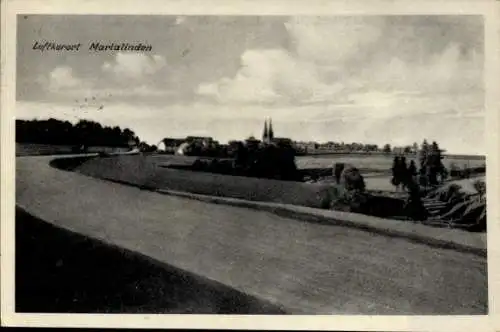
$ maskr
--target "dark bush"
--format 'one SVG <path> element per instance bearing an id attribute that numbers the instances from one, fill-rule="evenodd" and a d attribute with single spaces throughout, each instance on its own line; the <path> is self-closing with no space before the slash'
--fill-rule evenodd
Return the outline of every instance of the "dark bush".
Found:
<path id="1" fill-rule="evenodd" d="M 367 204 L 368 206 L 364 213 L 370 215 L 383 218 L 388 218 L 396 216 L 404 216 L 404 200 L 385 196 L 377 195 L 371 195 L 369 196 Z"/>
<path id="2" fill-rule="evenodd" d="M 80 156 L 76 157 L 68 157 L 58 158 L 51 160 L 49 164 L 53 167 L 65 170 L 71 171 L 88 161 L 95 158 L 96 157 L 88 156 Z"/>
<path id="3" fill-rule="evenodd" d="M 347 191 L 354 190 L 363 192 L 366 187 L 363 176 L 362 176 L 360 170 L 355 167 L 351 166 L 347 166 L 342 172 L 340 180 L 340 184 L 344 186 Z"/>
<path id="4" fill-rule="evenodd" d="M 295 159 L 294 150 L 286 147 L 280 147 L 272 145 L 263 146 L 253 150 L 249 150 L 245 145 L 239 144 L 235 153 L 235 157 L 232 161 L 226 160 L 222 161 L 217 159 L 205 162 L 199 159 L 194 162 L 191 169 L 195 171 L 203 171 L 222 174 L 230 174 L 242 176 L 294 181 L 302 181 L 302 176 L 295 164 Z"/>
<path id="5" fill-rule="evenodd" d="M 193 170 L 197 171 L 201 171 L 206 170 L 206 164 L 202 161 L 200 159 L 196 159 L 193 164 L 192 167 Z"/>

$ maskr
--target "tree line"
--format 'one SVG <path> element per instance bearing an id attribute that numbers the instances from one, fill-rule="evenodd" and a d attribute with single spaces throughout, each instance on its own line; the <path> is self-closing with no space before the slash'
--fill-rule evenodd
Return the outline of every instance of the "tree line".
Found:
<path id="1" fill-rule="evenodd" d="M 43 144 L 64 145 L 93 146 L 126 147 L 133 143 L 139 145 L 140 141 L 139 137 L 129 128 L 121 128 L 117 126 L 112 127 L 108 126 L 103 126 L 98 122 L 86 120 L 81 120 L 75 124 L 51 118 L 47 120 L 16 120 L 16 142 L 21 143 Z"/>
<path id="2" fill-rule="evenodd" d="M 449 173 L 442 162 L 442 151 L 436 142 L 428 143 L 427 140 L 424 140 L 416 156 L 417 161 L 411 160 L 408 166 L 405 155 L 395 156 L 392 168 L 392 172 L 393 176 L 391 180 L 392 184 L 398 188 L 401 183 L 404 188 L 409 188 L 414 184 L 418 184 L 425 187 L 438 185 L 448 177 Z"/>
<path id="3" fill-rule="evenodd" d="M 411 145 L 399 146 L 392 146 L 391 144 L 387 143 L 380 146 L 376 144 L 352 143 L 336 142 L 330 141 L 325 143 L 309 142 L 299 142 L 294 142 L 296 149 L 299 153 L 307 152 L 313 150 L 327 150 L 350 153 L 351 152 L 380 152 L 388 154 L 392 153 L 401 154 L 401 153 L 408 154 L 414 154 L 420 149 L 416 142 Z"/>

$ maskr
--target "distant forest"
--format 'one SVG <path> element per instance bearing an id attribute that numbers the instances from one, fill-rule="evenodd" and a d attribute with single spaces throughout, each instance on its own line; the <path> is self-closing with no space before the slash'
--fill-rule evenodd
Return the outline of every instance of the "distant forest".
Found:
<path id="1" fill-rule="evenodd" d="M 46 144 L 63 145 L 126 147 L 132 142 L 139 144 L 140 141 L 133 131 L 128 128 L 123 129 L 117 126 L 113 127 L 105 126 L 93 121 L 81 120 L 77 123 L 73 124 L 68 121 L 63 121 L 51 118 L 47 120 L 16 120 L 16 142 L 21 143 Z"/>

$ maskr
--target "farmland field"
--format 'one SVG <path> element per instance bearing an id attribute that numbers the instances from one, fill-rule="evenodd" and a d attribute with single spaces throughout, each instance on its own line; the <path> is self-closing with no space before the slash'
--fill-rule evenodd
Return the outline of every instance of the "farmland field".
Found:
<path id="1" fill-rule="evenodd" d="M 296 158 L 296 163 L 299 169 L 316 168 L 327 168 L 332 167 L 332 164 L 336 162 L 347 162 L 348 158 L 337 157 L 331 158 L 300 157 L 299 157 Z M 364 174 L 367 187 L 368 190 L 387 191 L 395 191 L 394 187 L 390 182 L 390 177 L 388 174 L 372 173 L 365 172 Z M 191 165 L 197 157 L 166 155 L 154 154 L 147 157 L 148 161 L 152 165 L 165 165 L 172 164 L 184 166 Z M 372 165 L 368 157 L 362 158 L 354 157 L 354 165 L 360 168 L 372 169 Z M 386 165 L 381 164 L 381 166 L 373 168 L 375 170 L 389 171 L 392 165 L 385 161 Z"/>
<path id="2" fill-rule="evenodd" d="M 389 173 L 392 166 L 393 156 L 375 155 L 333 155 L 331 156 L 323 156 L 319 157 L 311 156 L 300 156 L 296 157 L 296 164 L 299 169 L 322 168 L 331 168 L 333 164 L 338 162 L 351 164 L 356 167 L 361 169 L 365 177 L 365 181 L 369 190 L 394 191 L 394 187 L 390 182 L 391 177 Z M 148 159 L 154 164 L 165 164 L 188 165 L 192 164 L 196 157 L 153 154 Z M 485 159 L 469 158 L 450 157 L 445 157 L 443 160 L 445 167 L 449 168 L 452 163 L 460 167 L 467 165 L 467 167 L 478 167 L 485 164 Z M 376 172 L 371 174 L 370 170 Z"/>
<path id="3" fill-rule="evenodd" d="M 388 171 L 392 168 L 393 156 L 375 155 L 344 155 L 341 154 L 337 155 L 316 157 L 314 156 L 299 156 L 295 158 L 298 169 L 317 168 L 331 168 L 334 163 L 346 163 L 362 169 L 370 169 L 376 171 Z M 486 164 L 485 159 L 476 158 L 456 157 L 455 156 L 449 157 L 445 156 L 443 160 L 444 166 L 449 168 L 452 163 L 459 167 L 463 167 L 465 164 L 468 167 L 478 167 Z M 150 156 L 157 162 L 162 163 L 162 162 L 183 165 L 190 165 L 197 157 L 185 156 L 157 154 L 154 154 Z M 407 157 L 407 161 L 414 159 L 414 158 Z"/>
<path id="4" fill-rule="evenodd" d="M 24 156 L 47 155 L 51 155 L 72 154 L 76 152 L 74 150 L 75 146 L 69 145 L 60 145 L 25 143 L 16 143 L 16 151 L 15 149 L 16 156 Z M 121 148 L 98 146 L 92 146 L 87 149 L 86 153 L 109 152 L 107 153 L 120 152 L 125 152 L 129 150 L 129 148 Z"/>
<path id="5" fill-rule="evenodd" d="M 347 163 L 359 168 L 385 171 L 391 169 L 393 160 L 393 156 L 375 155 L 334 155 L 330 156 L 321 156 L 317 157 L 311 156 L 302 156 L 296 157 L 296 163 L 299 168 L 315 168 L 332 167 L 333 163 L 339 162 L 343 163 Z M 473 167 L 478 167 L 486 163 L 485 159 L 460 157 L 450 157 L 444 156 L 443 163 L 446 168 L 449 168 L 452 163 L 459 167 L 463 167 L 466 164 L 468 168 Z M 416 158 L 407 157 L 407 160 L 413 160 L 417 161 Z"/>
<path id="6" fill-rule="evenodd" d="M 299 169 L 316 168 L 330 168 L 335 162 L 351 164 L 356 167 L 364 169 L 371 169 L 377 171 L 388 171 L 392 168 L 393 156 L 376 155 L 338 154 L 329 156 L 300 156 L 296 157 L 296 164 Z M 72 153 L 72 146 L 58 146 L 42 144 L 22 144 L 16 143 L 16 155 L 20 156 L 27 155 L 36 155 L 63 154 Z M 467 167 L 478 167 L 486 163 L 484 158 L 475 157 L 467 158 L 468 157 L 445 156 L 443 160 L 445 167 L 449 168 L 452 163 L 460 167 L 467 165 Z M 191 164 L 197 157 L 168 155 L 162 154 L 153 154 L 155 162 L 164 162 L 185 165 Z M 415 158 L 407 157 L 407 161 Z"/>
<path id="7" fill-rule="evenodd" d="M 362 170 L 365 177 L 365 181 L 368 189 L 378 191 L 394 191 L 395 189 L 390 182 L 390 170 L 392 166 L 393 156 L 376 155 L 338 154 L 329 156 L 299 156 L 295 158 L 298 169 L 324 168 L 330 168 L 336 162 L 350 164 Z M 55 146 L 39 144 L 16 144 L 16 155 L 20 156 L 25 155 L 35 155 L 64 154 L 71 153 L 71 146 Z M 190 165 L 198 158 L 193 156 L 158 154 L 153 153 L 148 155 L 148 160 L 153 166 L 173 164 L 178 165 Z M 467 165 L 467 167 L 477 167 L 485 164 L 485 160 L 480 158 L 474 157 L 469 158 L 453 156 L 449 157 L 445 156 L 443 160 L 445 167 L 449 168 L 452 163 L 460 167 Z M 408 160 L 413 159 L 408 156 Z M 377 172 L 383 172 L 383 175 Z M 369 173 L 373 171 L 376 173 Z"/>
<path id="8" fill-rule="evenodd" d="M 58 145 L 60 146 L 45 144 L 40 144 L 20 143 L 16 143 L 16 156 L 44 155 L 48 155 L 67 154 L 72 153 L 72 146 L 68 145 Z"/>

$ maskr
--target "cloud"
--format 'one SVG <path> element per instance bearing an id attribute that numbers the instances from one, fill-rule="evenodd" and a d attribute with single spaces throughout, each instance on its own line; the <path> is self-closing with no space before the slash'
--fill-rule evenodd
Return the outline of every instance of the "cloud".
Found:
<path id="1" fill-rule="evenodd" d="M 357 111 L 367 109 L 377 117 L 401 116 L 425 112 L 449 111 L 449 108 L 482 110 L 484 95 L 482 87 L 482 50 L 469 40 L 442 35 L 446 27 L 435 22 L 430 28 L 422 25 L 428 21 L 421 18 L 401 22 L 382 17 L 293 17 L 285 24 L 290 40 L 289 49 L 280 48 L 270 49 L 247 49 L 241 56 L 241 65 L 235 76 L 201 84 L 196 93 L 223 103 L 266 103 L 299 105 L 314 104 L 358 105 Z M 458 105 L 453 101 L 466 94 L 463 105 Z M 455 29 L 461 28 L 455 20 Z M 435 44 L 428 40 L 436 40 Z"/>
<path id="2" fill-rule="evenodd" d="M 456 44 L 449 44 L 442 52 L 435 54 L 417 62 L 407 62 L 398 57 L 389 57 L 387 62 L 381 62 L 371 67 L 372 70 L 363 72 L 357 79 L 365 81 L 365 88 L 375 88 L 387 90 L 394 90 L 417 91 L 421 93 L 430 93 L 434 94 L 439 93 L 450 94 L 455 93 L 482 92 L 483 88 L 482 77 L 482 60 L 477 56 L 473 54 L 468 58 L 464 58 L 462 54 L 460 45 Z"/>
<path id="3" fill-rule="evenodd" d="M 76 63 L 76 57 L 51 71 L 50 65 L 40 65 L 36 68 L 48 68 L 47 72 L 39 81 L 50 93 L 40 99 L 71 103 L 74 99 L 101 93 L 117 97 L 104 107 L 123 122 L 133 116 L 117 111 L 128 104 L 127 112 L 137 108 L 135 103 L 142 102 L 141 111 L 132 121 L 143 121 L 143 135 L 155 136 L 149 126 L 162 133 L 166 130 L 173 135 L 183 135 L 189 122 L 189 131 L 231 139 L 261 134 L 263 118 L 272 116 L 280 135 L 298 139 L 339 140 L 357 140 L 380 143 L 391 142 L 405 144 L 424 137 L 442 142 L 446 148 L 466 146 L 471 149 L 482 144 L 484 112 L 482 19 L 461 16 L 361 17 L 315 17 L 273 18 L 272 29 L 258 29 L 267 18 L 243 27 L 236 17 L 210 18 L 211 33 L 205 35 L 206 29 L 190 29 L 197 19 L 171 16 L 170 25 L 176 21 L 185 27 L 170 27 L 176 37 L 182 45 L 170 45 L 159 55 L 120 53 L 111 59 L 104 55 Z M 148 117 L 141 112 L 150 106 L 158 107 L 169 105 Z M 458 137 L 469 137 L 472 143 L 453 143 Z M 200 27 L 207 27 L 207 18 L 201 18 Z M 190 50 L 186 56 L 180 56 L 185 48 Z M 192 100 L 194 91 L 201 98 Z M 218 39 L 232 40 L 228 45 Z"/>
<path id="4" fill-rule="evenodd" d="M 363 25 L 363 19 L 353 18 L 346 20 L 342 18 L 317 18 L 302 17 L 290 19 L 285 25 L 290 37 L 292 48 L 288 50 L 282 49 L 251 49 L 242 53 L 240 71 L 232 78 L 224 78 L 216 82 L 205 83 L 200 86 L 197 93 L 207 96 L 211 96 L 221 102 L 277 102 L 298 103 L 333 102 L 342 103 L 346 102 L 345 96 L 340 93 L 344 91 L 344 85 L 339 74 L 345 61 L 352 61 L 362 45 L 372 43 L 380 37 L 380 29 L 376 29 L 369 25 Z"/>
<path id="5" fill-rule="evenodd" d="M 102 71 L 101 75 L 94 77 L 79 75 L 69 66 L 60 66 L 55 68 L 46 75 L 41 76 L 35 81 L 43 89 L 58 100 L 80 98 L 95 96 L 113 95 L 116 97 L 133 98 L 138 97 L 149 97 L 160 98 L 172 95 L 172 91 L 152 80 L 153 75 L 158 73 L 166 64 L 165 60 L 162 56 L 156 55 L 151 56 L 142 54 L 132 54 L 118 53 L 113 62 L 105 62 L 101 67 Z M 130 84 L 131 79 L 134 83 Z"/>
<path id="6" fill-rule="evenodd" d="M 138 80 L 148 75 L 153 75 L 163 68 L 166 64 L 165 58 L 163 56 L 157 55 L 150 56 L 142 53 L 124 53 L 118 52 L 113 62 L 105 62 L 101 67 L 103 72 L 112 74 L 117 78 L 137 79 Z"/>
<path id="7" fill-rule="evenodd" d="M 197 91 L 199 95 L 210 96 L 221 102 L 254 102 L 258 103 L 295 102 L 313 102 L 319 100 L 323 100 L 341 90 L 341 86 L 335 84 L 327 85 L 322 82 L 318 68 L 311 63 L 296 58 L 284 49 L 264 49 L 260 50 L 247 50 L 241 57 L 241 66 L 234 78 L 223 78 L 215 82 L 200 85 Z"/>
<path id="8" fill-rule="evenodd" d="M 65 66 L 61 66 L 55 68 L 49 73 L 48 78 L 42 77 L 39 78 L 38 82 L 46 87 L 50 91 L 54 92 L 71 89 L 79 88 L 84 85 L 83 81 L 74 75 L 72 68 Z"/>
<path id="9" fill-rule="evenodd" d="M 370 17 L 292 17 L 285 25 L 290 37 L 294 51 L 298 58 L 313 62 L 319 65 L 330 66 L 336 67 L 346 62 L 367 56 L 360 51 L 369 45 L 375 44 L 382 36 L 384 22 L 381 18 Z"/>

